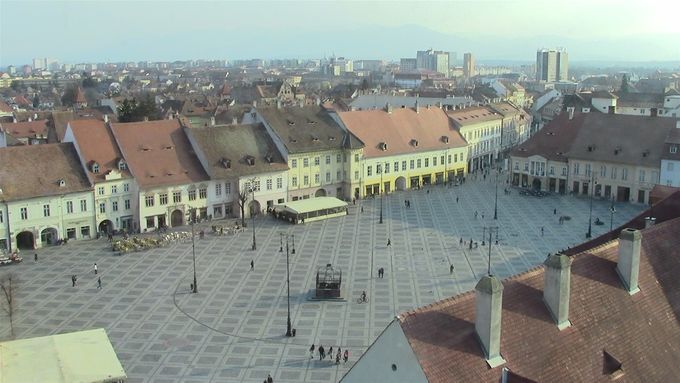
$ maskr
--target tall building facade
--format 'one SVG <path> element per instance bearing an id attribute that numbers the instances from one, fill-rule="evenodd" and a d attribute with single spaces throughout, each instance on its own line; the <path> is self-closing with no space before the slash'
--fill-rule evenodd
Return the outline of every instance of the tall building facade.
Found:
<path id="1" fill-rule="evenodd" d="M 468 78 L 474 77 L 475 73 L 475 63 L 474 56 L 470 53 L 465 53 L 464 56 L 464 60 L 463 67 L 464 75 L 467 79 Z"/>
<path id="2" fill-rule="evenodd" d="M 449 60 L 449 52 L 441 51 L 435 51 L 430 49 L 425 51 L 417 51 L 416 64 L 417 69 L 424 69 L 431 70 L 437 72 L 442 73 L 448 76 Z"/>
<path id="3" fill-rule="evenodd" d="M 541 49 L 537 51 L 536 70 L 536 77 L 537 81 L 551 82 L 568 80 L 568 54 L 566 49 L 561 48 L 559 49 Z"/>

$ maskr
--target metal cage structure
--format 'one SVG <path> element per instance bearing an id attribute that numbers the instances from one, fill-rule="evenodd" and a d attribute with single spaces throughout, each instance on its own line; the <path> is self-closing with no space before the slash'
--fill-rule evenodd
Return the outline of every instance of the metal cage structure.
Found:
<path id="1" fill-rule="evenodd" d="M 317 299 L 336 299 L 341 297 L 342 272 L 339 268 L 335 268 L 330 264 L 326 264 L 326 267 L 319 267 L 317 271 L 315 297 Z"/>

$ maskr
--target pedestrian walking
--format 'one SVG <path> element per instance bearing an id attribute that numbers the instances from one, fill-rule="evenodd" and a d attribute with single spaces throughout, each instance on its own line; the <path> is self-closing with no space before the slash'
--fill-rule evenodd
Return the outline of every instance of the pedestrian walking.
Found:
<path id="1" fill-rule="evenodd" d="M 459 201 L 459 197 L 457 195 L 456 199 L 456 203 L 460 202 Z"/>
<path id="2" fill-rule="evenodd" d="M 343 356 L 344 362 L 345 363 L 347 363 L 349 357 L 349 353 L 347 349 L 344 352 L 344 358 Z"/>
<path id="3" fill-rule="evenodd" d="M 102 287 L 101 279 L 102 278 L 98 277 L 97 282 L 97 289 L 101 289 Z"/>
<path id="4" fill-rule="evenodd" d="M 329 349 L 328 355 L 329 359 L 332 359 L 333 357 L 333 348 L 332 345 Z"/>
<path id="5" fill-rule="evenodd" d="M 36 262 L 37 264 L 38 260 L 38 255 L 36 252 L 34 255 L 34 262 Z"/>
<path id="6" fill-rule="evenodd" d="M 387 241 L 387 246 L 391 246 L 391 240 L 389 237 Z"/>
<path id="7" fill-rule="evenodd" d="M 462 245 L 463 244 L 463 240 L 461 236 L 460 238 L 459 245 Z"/>
<path id="8" fill-rule="evenodd" d="M 484 219 L 485 217 L 484 213 L 483 215 L 482 213 L 481 218 Z"/>
<path id="9" fill-rule="evenodd" d="M 273 383 L 273 379 L 269 373 L 266 381 L 268 382 L 266 383 Z"/>
<path id="10" fill-rule="evenodd" d="M 94 270 L 94 274 L 97 275 L 98 273 L 98 267 L 96 263 L 94 263 L 93 270 Z"/>
<path id="11" fill-rule="evenodd" d="M 450 274 L 452 274 L 454 270 L 454 266 L 452 263 L 450 266 Z"/>
<path id="12" fill-rule="evenodd" d="M 340 350 L 339 349 L 336 355 L 336 360 L 335 364 L 338 365 L 340 364 L 341 354 Z"/>
<path id="13" fill-rule="evenodd" d="M 313 359 L 313 357 L 315 349 L 315 345 L 313 344 L 312 344 L 309 349 L 310 355 L 310 359 Z"/>
<path id="14" fill-rule="evenodd" d="M 76 287 L 77 283 L 77 277 L 76 275 L 72 275 L 72 287 Z"/>
<path id="15" fill-rule="evenodd" d="M 320 345 L 318 349 L 319 357 L 320 355 L 320 360 L 324 360 L 322 359 L 326 356 L 325 355 L 324 349 L 322 345 Z"/>
<path id="16" fill-rule="evenodd" d="M 544 227 L 541 227 L 541 236 L 545 235 L 544 234 Z"/>
<path id="17" fill-rule="evenodd" d="M 251 267 L 251 271 L 254 270 L 254 260 L 251 260 L 250 265 Z"/>
<path id="18" fill-rule="evenodd" d="M 362 214 L 364 211 L 364 210 L 363 206 L 361 206 L 360 211 Z"/>
<path id="19" fill-rule="evenodd" d="M 555 207 L 553 211 L 554 213 L 555 216 L 557 213 L 557 211 Z"/>

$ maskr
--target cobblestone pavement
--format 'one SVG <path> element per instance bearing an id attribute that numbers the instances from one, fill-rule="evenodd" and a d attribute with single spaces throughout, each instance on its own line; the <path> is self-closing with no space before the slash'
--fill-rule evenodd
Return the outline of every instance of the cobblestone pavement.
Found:
<path id="1" fill-rule="evenodd" d="M 14 272 L 20 280 L 15 328 L 17 339 L 101 327 L 106 329 L 131 382 L 262 382 L 270 372 L 276 382 L 337 382 L 397 314 L 473 288 L 477 279 L 486 272 L 488 246 L 482 245 L 483 226 L 499 226 L 498 245 L 492 244 L 492 272 L 502 278 L 539 265 L 549 253 L 582 242 L 588 225 L 589 199 L 556 195 L 540 198 L 519 195 L 515 189 L 507 196 L 500 184 L 498 200 L 498 220 L 493 220 L 494 183 L 480 181 L 453 188 L 434 187 L 429 191 L 398 192 L 384 198 L 384 224 L 378 224 L 380 198 L 364 200 L 351 207 L 349 216 L 295 226 L 264 217 L 257 220 L 257 251 L 251 251 L 252 231 L 227 236 L 208 235 L 195 243 L 200 292 L 191 295 L 189 288 L 192 277 L 191 242 L 115 257 L 105 240 L 93 240 L 40 250 L 37 264 L 28 251 L 22 264 L 0 268 L 0 274 Z M 342 269 L 344 302 L 309 301 L 317 269 L 329 263 Z M 296 253 L 290 257 L 291 317 L 298 336 L 286 338 L 286 252 L 279 252 L 281 232 L 294 235 Z M 312 344 L 350 350 L 350 360 L 347 364 L 309 358 L 308 348 Z M 592 213 L 606 224 L 592 227 L 594 237 L 609 230 L 609 203 L 595 200 Z M 626 222 L 644 208 L 640 205 L 618 204 L 613 226 Z M 3 317 L 0 323 L 0 340 L 9 338 L 9 322 Z M 103 288 L 98 291 L 92 267 L 97 262 Z M 369 304 L 356 303 L 362 289 L 368 291 Z M 479 242 L 471 251 L 467 242 L 461 247 L 460 238 Z M 377 279 L 377 268 L 385 268 L 385 278 Z M 71 287 L 72 274 L 78 275 L 78 287 Z M 560 225 L 557 217 L 567 215 L 572 218 Z M 411 200 L 411 208 L 405 208 L 404 199 Z M 256 266 L 250 271 L 251 259 Z M 451 275 L 449 265 L 456 267 Z"/>

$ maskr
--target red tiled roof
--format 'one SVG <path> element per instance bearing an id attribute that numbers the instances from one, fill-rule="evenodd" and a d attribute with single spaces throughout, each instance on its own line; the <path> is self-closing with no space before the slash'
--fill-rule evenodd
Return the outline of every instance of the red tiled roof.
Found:
<path id="1" fill-rule="evenodd" d="M 112 133 L 108 126 L 102 121 L 94 120 L 78 120 L 68 123 L 75 137 L 78 147 L 87 167 L 87 173 L 91 178 L 102 182 L 111 170 L 119 171 L 123 177 L 130 177 L 129 170 L 118 170 L 118 161 L 123 158 L 115 141 Z M 92 163 L 95 162 L 99 165 L 99 173 L 92 172 Z"/>
<path id="2" fill-rule="evenodd" d="M 562 113 L 544 127 L 528 140 L 512 151 L 511 155 L 517 157 L 529 157 L 535 155 L 539 155 L 547 159 L 558 161 L 567 162 L 567 157 L 564 155 L 570 150 L 572 145 L 583 125 L 586 114 L 576 114 L 572 120 L 570 120 L 567 113 Z"/>
<path id="3" fill-rule="evenodd" d="M 85 103 L 87 102 L 83 91 L 79 86 L 76 90 L 75 99 L 75 103 Z"/>
<path id="4" fill-rule="evenodd" d="M 605 373 L 604 350 L 622 363 L 624 381 L 670 382 L 678 379 L 677 367 L 680 362 L 680 292 L 680 218 L 642 230 L 642 239 L 639 281 L 641 291 L 632 297 L 623 289 L 615 268 L 618 251 L 618 240 L 579 253 L 573 257 L 571 281 L 570 328 L 558 331 L 542 299 L 543 267 L 538 267 L 503 281 L 504 288 L 500 353 L 507 362 L 504 366 L 519 376 L 541 382 L 610 382 L 610 376 Z M 489 370 L 474 332 L 475 295 L 472 291 L 411 312 L 399 318 L 403 330 L 429 382 L 498 382 L 501 376 L 501 366 Z"/>
<path id="5" fill-rule="evenodd" d="M 131 172 L 142 189 L 167 185 L 178 185 L 208 180 L 207 175 L 196 157 L 186 136 L 178 120 L 167 120 L 127 123 L 116 123 L 112 124 L 113 135 L 126 161 Z"/>
<path id="6" fill-rule="evenodd" d="M 0 101 L 0 112 L 9 113 L 13 112 L 13 110 L 5 101 L 1 100 Z"/>
<path id="7" fill-rule="evenodd" d="M 389 113 L 384 110 L 372 110 L 341 112 L 338 115 L 348 130 L 356 136 L 365 144 L 364 153 L 367 157 L 378 157 L 401 154 L 463 147 L 467 145 L 460 133 L 456 130 L 445 112 L 438 108 L 427 108 L 421 107 L 418 113 L 412 108 L 398 108 Z M 381 150 L 380 143 L 387 143 L 387 150 Z M 418 146 L 413 145 L 413 140 L 417 140 Z M 448 144 L 444 141 L 443 137 L 448 137 Z"/>
<path id="8" fill-rule="evenodd" d="M 11 135 L 16 138 L 32 138 L 38 136 L 42 136 L 47 137 L 47 132 L 48 128 L 47 124 L 48 120 L 38 120 L 34 121 L 26 122 L 8 123 L 4 123 L 0 125 L 2 129 Z"/>
<path id="9" fill-rule="evenodd" d="M 448 116 L 459 126 L 471 125 L 483 122 L 496 120 L 500 121 L 503 117 L 500 113 L 486 106 L 480 106 L 476 107 L 470 107 L 447 112 Z"/>

